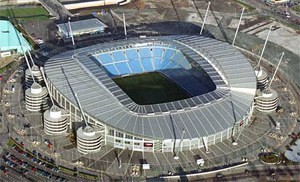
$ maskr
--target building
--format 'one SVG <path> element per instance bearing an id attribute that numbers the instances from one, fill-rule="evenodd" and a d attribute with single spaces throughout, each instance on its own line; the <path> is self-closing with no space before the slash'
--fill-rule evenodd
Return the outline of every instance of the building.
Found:
<path id="1" fill-rule="evenodd" d="M 123 5 L 127 4 L 131 2 L 131 0 L 97 0 L 81 1 L 75 0 L 77 1 L 67 0 L 63 0 L 62 3 L 67 10 L 80 9 L 84 8 L 97 7 L 105 6 L 116 5 Z"/>
<path id="2" fill-rule="evenodd" d="M 70 26 L 68 22 L 67 23 L 57 24 L 58 32 L 58 33 L 62 39 L 66 40 L 71 38 L 71 34 L 70 27 L 71 25 L 71 28 L 74 38 L 78 37 L 82 37 L 88 35 L 92 35 L 104 33 L 105 29 L 109 26 L 106 25 L 96 18 L 94 18 L 90 19 L 82 20 L 70 22 Z"/>
<path id="3" fill-rule="evenodd" d="M 266 5 L 267 4 L 272 4 L 270 5 L 277 4 L 283 4 L 288 3 L 292 0 L 265 0 Z"/>
<path id="4" fill-rule="evenodd" d="M 204 147 L 208 149 L 209 145 L 237 136 L 248 123 L 253 111 L 256 88 L 256 77 L 253 69 L 245 57 L 229 44 L 209 38 L 198 36 L 162 36 L 158 37 L 137 38 L 112 42 L 90 46 L 73 51 L 69 51 L 53 57 L 48 60 L 45 66 L 45 70 L 51 94 L 60 106 L 70 112 L 71 121 L 80 120 L 81 114 L 73 93 L 78 93 L 86 120 L 91 125 L 102 128 L 102 145 L 108 145 L 118 148 L 128 149 L 136 151 L 161 152 L 170 152 L 190 150 Z M 118 76 L 123 76 L 153 71 L 160 71 L 191 93 L 189 98 L 170 102 L 144 105 L 138 104 L 131 99 L 112 79 L 113 75 Z M 188 75 L 190 79 L 181 79 L 175 75 L 190 74 L 183 70 L 189 70 L 194 67 L 201 68 L 212 81 L 215 86 L 212 90 L 199 94 L 192 94 L 199 88 L 197 82 L 185 86 L 187 82 L 197 79 L 201 79 L 202 75 Z M 179 68 L 184 71 L 176 72 L 175 68 Z M 174 70 L 169 72 L 165 70 Z"/>
<path id="5" fill-rule="evenodd" d="M 85 154 L 90 153 L 94 153 L 100 150 L 101 148 L 102 135 L 93 128 L 89 126 L 84 126 L 86 127 L 81 127 L 76 131 L 77 149 L 79 152 Z"/>
<path id="6" fill-rule="evenodd" d="M 23 51 L 29 51 L 31 50 L 31 46 L 30 45 L 27 41 L 9 21 L 5 20 L 0 20 L 0 57 L 4 57 L 9 56 L 13 54 L 23 54 Z"/>

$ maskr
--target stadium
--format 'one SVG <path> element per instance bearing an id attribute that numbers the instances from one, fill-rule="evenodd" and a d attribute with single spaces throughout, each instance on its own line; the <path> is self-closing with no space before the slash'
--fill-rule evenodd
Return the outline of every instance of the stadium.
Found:
<path id="1" fill-rule="evenodd" d="M 164 36 L 141 38 L 133 38 L 94 45 L 62 53 L 51 58 L 45 63 L 45 71 L 52 96 L 58 104 L 69 112 L 71 121 L 81 121 L 81 113 L 74 95 L 76 93 L 84 112 L 86 121 L 95 127 L 102 136 L 102 144 L 129 150 L 151 152 L 169 152 L 189 150 L 208 146 L 227 139 L 235 139 L 248 123 L 253 111 L 256 88 L 256 77 L 253 69 L 245 57 L 231 45 L 210 38 L 199 36 L 184 36 Z"/>

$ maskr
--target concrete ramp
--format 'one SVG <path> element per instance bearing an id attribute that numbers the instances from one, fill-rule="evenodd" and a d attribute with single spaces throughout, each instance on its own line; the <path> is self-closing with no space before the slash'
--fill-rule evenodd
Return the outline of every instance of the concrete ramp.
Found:
<path id="1" fill-rule="evenodd" d="M 61 3 L 56 0 L 39 0 L 39 1 L 44 8 L 53 16 L 57 19 L 66 19 L 67 17 L 71 17 L 74 15 L 68 11 Z"/>

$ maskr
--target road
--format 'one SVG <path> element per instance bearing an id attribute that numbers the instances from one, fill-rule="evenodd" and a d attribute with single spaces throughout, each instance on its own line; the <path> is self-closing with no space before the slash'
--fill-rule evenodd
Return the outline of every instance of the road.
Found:
<path id="1" fill-rule="evenodd" d="M 183 181 L 185 180 L 194 181 L 220 181 L 237 181 L 241 182 L 264 181 L 280 181 L 284 180 L 295 181 L 299 181 L 300 179 L 300 166 L 296 165 L 272 165 L 268 166 L 261 164 L 257 164 L 253 166 L 252 167 L 246 166 L 226 171 L 218 173 L 214 173 L 206 175 L 200 175 L 191 177 L 187 177 L 183 176 L 179 177 L 174 176 L 174 177 L 169 179 L 165 179 L 165 181 L 174 181 L 179 179 Z"/>
<path id="2" fill-rule="evenodd" d="M 243 0 L 243 2 L 247 4 L 256 8 L 256 10 L 262 14 L 266 15 L 270 15 L 270 16 L 285 22 L 292 24 L 300 25 L 300 17 L 292 13 L 291 12 L 290 8 L 289 8 L 286 6 L 281 5 L 273 6 L 267 6 L 263 1 L 259 0 Z M 286 12 L 285 11 L 290 13 L 290 17 L 288 18 L 284 12 Z"/>
<path id="3" fill-rule="evenodd" d="M 293 170 L 286 171 L 288 170 L 283 170 L 272 174 L 269 170 L 254 171 L 247 173 L 249 174 L 244 173 L 228 175 L 225 176 L 220 178 L 214 177 L 205 179 L 205 181 L 236 181 L 243 182 L 262 181 L 299 181 L 300 179 L 300 177 L 298 173 L 299 169 L 293 169 Z M 190 180 L 192 181 L 196 181 L 200 179 L 194 180 Z M 293 173 L 293 175 L 289 174 L 292 173 Z"/>
<path id="4" fill-rule="evenodd" d="M 48 10 L 53 17 L 54 15 L 56 19 L 58 19 L 63 20 L 73 16 L 73 14 L 68 11 L 59 1 L 55 0 L 40 0 L 40 2 L 44 8 Z"/>

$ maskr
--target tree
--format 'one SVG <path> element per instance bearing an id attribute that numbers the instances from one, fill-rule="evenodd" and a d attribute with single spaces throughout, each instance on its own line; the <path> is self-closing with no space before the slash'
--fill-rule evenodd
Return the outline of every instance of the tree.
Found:
<path id="1" fill-rule="evenodd" d="M 135 5 L 139 11 L 143 10 L 145 8 L 145 4 L 144 0 L 138 0 L 134 1 L 134 3 Z"/>

